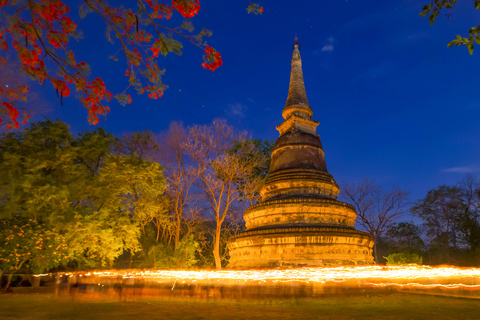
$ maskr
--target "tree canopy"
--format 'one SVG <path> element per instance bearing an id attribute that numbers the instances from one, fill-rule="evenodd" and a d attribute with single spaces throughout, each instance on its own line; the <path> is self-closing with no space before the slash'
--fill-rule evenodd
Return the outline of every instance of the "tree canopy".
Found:
<path id="1" fill-rule="evenodd" d="M 426 234 L 429 239 L 429 244 L 430 248 L 435 254 L 437 261 L 443 261 L 447 263 L 452 263 L 459 261 L 459 257 L 465 252 L 465 257 L 460 259 L 465 263 L 478 262 L 480 258 L 480 186 L 477 180 L 471 176 L 467 176 L 458 186 L 451 186 L 443 185 L 429 191 L 424 199 L 417 200 L 411 210 L 414 215 L 422 219 Z"/>
<path id="2" fill-rule="evenodd" d="M 68 260 L 72 263 L 89 266 L 108 266 L 125 251 L 135 252 L 140 249 L 139 237 L 142 225 L 159 211 L 163 210 L 164 203 L 161 198 L 166 187 L 162 168 L 158 163 L 146 161 L 134 156 L 112 154 L 110 148 L 114 137 L 101 129 L 85 132 L 74 138 L 66 124 L 48 120 L 33 124 L 24 130 L 6 134 L 0 140 L 0 218 L 8 224 L 25 225 L 35 224 L 40 228 L 65 239 Z"/>

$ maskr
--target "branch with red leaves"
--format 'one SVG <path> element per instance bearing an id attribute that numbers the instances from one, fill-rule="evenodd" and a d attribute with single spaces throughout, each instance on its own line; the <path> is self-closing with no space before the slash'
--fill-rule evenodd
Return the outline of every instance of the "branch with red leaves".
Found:
<path id="1" fill-rule="evenodd" d="M 108 103 L 113 97 L 100 77 L 90 78 L 91 70 L 86 61 L 78 61 L 73 50 L 69 49 L 70 40 L 82 36 L 77 30 L 77 24 L 69 16 L 70 8 L 60 0 L 0 0 L 0 64 L 5 64 L 27 74 L 41 84 L 50 83 L 56 91 L 61 103 L 64 97 L 68 97 L 73 89 L 79 93 L 79 99 L 87 110 L 91 124 L 97 124 L 101 115 L 106 115 L 110 110 Z M 137 0 L 138 10 L 135 14 L 131 8 L 125 8 L 118 2 L 111 6 L 100 0 L 84 0 L 79 12 L 82 17 L 91 12 L 95 13 L 107 23 L 108 40 L 113 43 L 115 38 L 119 40 L 126 63 L 126 75 L 130 85 L 115 97 L 123 105 L 133 102 L 128 90 L 131 86 L 140 94 L 147 93 L 150 98 L 156 99 L 162 96 L 166 87 L 160 79 L 164 72 L 158 63 L 159 54 L 166 55 L 171 52 L 181 55 L 182 43 L 175 38 L 184 39 L 206 51 L 209 47 L 203 38 L 212 34 L 209 30 L 203 29 L 198 34 L 192 34 L 194 28 L 190 21 L 186 19 L 179 27 L 167 27 L 165 22 L 177 12 L 183 17 L 188 19 L 198 14 L 200 7 L 199 0 L 172 0 L 170 4 L 160 3 L 156 0 Z M 27 98 L 28 86 L 22 86 L 17 88 L 0 88 L 0 122 L 3 126 L 7 120 L 6 129 L 19 128 L 20 122 L 27 123 L 29 114 L 20 115 L 16 103 Z M 205 53 L 203 66 L 207 69 L 214 70 L 222 64 L 220 55 L 214 49 L 214 55 L 209 48 Z M 112 60 L 119 59 L 113 54 Z"/>
<path id="2" fill-rule="evenodd" d="M 77 29 L 77 24 L 69 16 L 70 8 L 60 0 L 0 0 L 0 65 L 6 65 L 26 74 L 42 85 L 52 84 L 62 105 L 64 97 L 69 97 L 72 89 L 78 92 L 79 100 L 87 110 L 90 123 L 97 124 L 100 116 L 111 112 L 108 104 L 114 96 L 100 77 L 91 77 L 90 67 L 86 61 L 78 61 L 74 51 L 70 49 L 70 39 L 79 39 L 82 35 Z M 204 50 L 202 66 L 206 69 L 213 71 L 223 64 L 220 53 L 206 43 L 204 37 L 211 36 L 212 32 L 204 28 L 196 34 L 190 19 L 199 13 L 200 7 L 199 0 L 171 0 L 171 4 L 162 3 L 157 0 L 137 0 L 137 10 L 123 6 L 120 1 L 114 1 L 115 5 L 111 6 L 101 0 L 83 0 L 80 9 L 80 17 L 84 17 L 89 13 L 94 13 L 105 21 L 107 28 L 107 40 L 113 44 L 115 39 L 120 42 L 121 50 L 109 57 L 118 62 L 117 54 L 122 53 L 126 66 L 125 75 L 128 79 L 128 86 L 114 97 L 124 106 L 132 102 L 131 96 L 128 92 L 132 86 L 138 94 L 146 94 L 153 99 L 161 98 L 167 86 L 160 80 L 165 71 L 159 64 L 159 55 L 165 56 L 169 53 L 181 54 L 183 47 L 181 40 L 186 41 Z M 27 100 L 28 86 L 21 86 L 16 88 L 0 88 L 0 126 L 5 125 L 7 129 L 20 127 L 20 123 L 26 124 L 30 116 L 26 113 L 20 114 L 16 105 L 18 101 Z M 173 17 L 176 11 L 185 19 L 178 27 L 169 27 L 166 22 Z M 249 13 L 262 14 L 264 9 L 256 3 L 251 3 L 247 9 Z"/>

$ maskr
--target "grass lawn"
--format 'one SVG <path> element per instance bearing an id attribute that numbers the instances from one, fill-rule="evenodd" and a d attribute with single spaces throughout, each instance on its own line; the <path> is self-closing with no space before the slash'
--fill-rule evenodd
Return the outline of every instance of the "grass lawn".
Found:
<path id="1" fill-rule="evenodd" d="M 193 320 L 208 319 L 259 319 L 264 320 L 287 319 L 333 319 L 337 320 L 352 319 L 432 319 L 436 320 L 447 319 L 480 319 L 480 300 L 453 298 L 400 293 L 396 293 L 385 296 L 336 296 L 318 299 L 283 300 L 265 301 L 209 301 L 169 299 L 145 299 L 123 302 L 85 300 L 72 302 L 70 298 L 58 299 L 48 294 L 0 294 L 0 319 L 4 320 L 21 319 L 50 320 L 63 319 L 136 320 L 171 319 Z"/>

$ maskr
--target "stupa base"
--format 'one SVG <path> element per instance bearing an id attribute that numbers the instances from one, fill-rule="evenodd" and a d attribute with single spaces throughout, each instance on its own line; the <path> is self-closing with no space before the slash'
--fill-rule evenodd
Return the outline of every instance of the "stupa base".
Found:
<path id="1" fill-rule="evenodd" d="M 230 262 L 228 267 L 233 268 L 285 267 L 314 266 L 366 265 L 374 264 L 372 250 L 374 242 L 369 234 L 353 229 L 333 227 L 295 227 L 291 228 L 281 228 L 247 231 L 232 238 L 228 244 L 230 255 Z"/>

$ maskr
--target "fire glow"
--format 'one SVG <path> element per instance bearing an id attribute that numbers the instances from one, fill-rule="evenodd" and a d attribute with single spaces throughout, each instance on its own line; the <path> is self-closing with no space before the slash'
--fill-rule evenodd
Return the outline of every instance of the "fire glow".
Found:
<path id="1" fill-rule="evenodd" d="M 480 268 L 465 268 L 446 266 L 437 267 L 408 265 L 410 266 L 386 266 L 346 267 L 309 267 L 285 269 L 237 270 L 161 270 L 154 269 L 146 270 L 120 270 L 96 271 L 75 274 L 87 278 L 91 276 L 96 277 L 143 279 L 160 283 L 200 283 L 239 284 L 298 283 L 323 284 L 329 283 L 364 286 L 391 286 L 429 288 L 435 288 L 480 290 Z M 71 276 L 75 275 L 72 273 L 64 273 Z"/>

